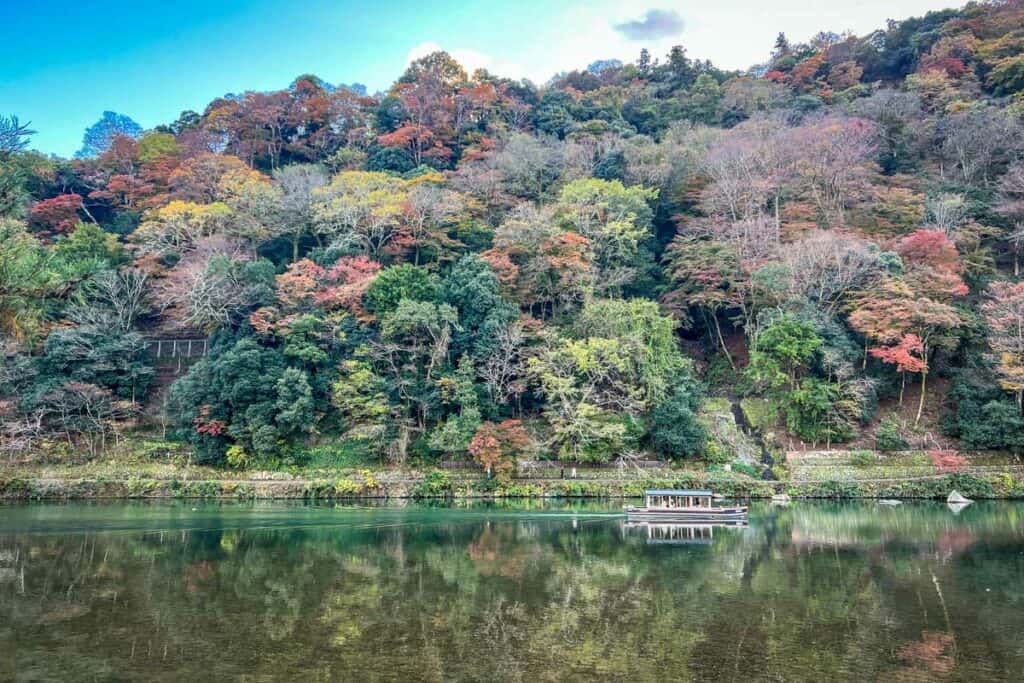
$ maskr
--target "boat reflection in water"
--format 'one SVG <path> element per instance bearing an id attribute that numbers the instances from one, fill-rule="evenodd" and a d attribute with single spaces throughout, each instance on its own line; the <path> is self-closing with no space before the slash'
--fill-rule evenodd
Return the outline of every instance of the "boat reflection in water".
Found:
<path id="1" fill-rule="evenodd" d="M 714 522 L 695 524 L 661 523 L 655 522 L 623 522 L 626 530 L 637 529 L 646 531 L 646 542 L 651 545 L 664 544 L 713 544 L 714 527 L 744 527 L 748 526 L 747 520 L 736 520 L 734 521 Z"/>

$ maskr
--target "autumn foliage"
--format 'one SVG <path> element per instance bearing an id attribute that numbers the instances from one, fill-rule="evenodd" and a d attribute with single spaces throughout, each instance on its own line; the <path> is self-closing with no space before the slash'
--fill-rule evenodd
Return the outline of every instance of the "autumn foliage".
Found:
<path id="1" fill-rule="evenodd" d="M 485 422 L 479 426 L 470 443 L 468 452 L 488 473 L 492 473 L 499 481 L 507 481 L 512 475 L 518 457 L 528 452 L 532 443 L 528 434 L 520 420 L 508 419 L 499 423 Z"/>

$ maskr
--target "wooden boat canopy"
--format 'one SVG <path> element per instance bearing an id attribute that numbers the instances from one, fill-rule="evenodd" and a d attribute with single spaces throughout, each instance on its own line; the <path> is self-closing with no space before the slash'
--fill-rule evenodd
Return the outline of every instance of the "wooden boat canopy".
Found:
<path id="1" fill-rule="evenodd" d="M 665 489 L 649 489 L 644 491 L 645 505 L 648 509 L 707 508 L 711 508 L 713 492 L 709 490 Z"/>

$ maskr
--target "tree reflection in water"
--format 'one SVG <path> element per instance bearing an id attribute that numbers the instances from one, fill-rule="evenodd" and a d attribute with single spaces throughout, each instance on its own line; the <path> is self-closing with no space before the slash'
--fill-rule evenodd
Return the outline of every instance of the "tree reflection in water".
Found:
<path id="1" fill-rule="evenodd" d="M 612 505 L 516 506 L 345 508 L 273 505 L 139 505 L 7 506 L 0 522 L 0 680 L 136 680 L 227 679 L 564 681 L 600 678 L 698 680 L 1007 680 L 1024 670 L 1019 637 L 1024 627 L 1024 505 L 979 503 L 955 517 L 940 504 L 909 504 L 889 509 L 870 504 L 797 503 L 787 508 L 754 506 L 748 528 L 715 528 L 711 534 L 661 530 L 655 537 L 693 542 L 650 543 L 647 531 L 625 528 Z"/>

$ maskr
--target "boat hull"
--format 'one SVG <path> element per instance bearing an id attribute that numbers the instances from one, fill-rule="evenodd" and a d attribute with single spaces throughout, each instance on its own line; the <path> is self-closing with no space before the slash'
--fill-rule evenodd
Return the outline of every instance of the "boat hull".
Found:
<path id="1" fill-rule="evenodd" d="M 627 506 L 625 510 L 627 514 L 627 520 L 633 522 L 685 522 L 689 523 L 743 521 L 747 519 L 747 507 L 743 506 L 712 508 L 678 508 L 670 509 Z"/>

